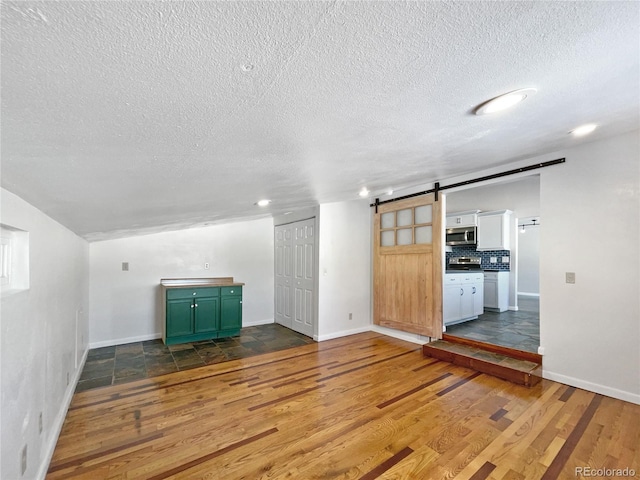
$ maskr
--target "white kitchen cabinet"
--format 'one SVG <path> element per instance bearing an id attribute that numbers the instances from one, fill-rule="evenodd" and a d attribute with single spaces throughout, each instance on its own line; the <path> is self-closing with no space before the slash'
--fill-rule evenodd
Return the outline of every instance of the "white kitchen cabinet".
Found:
<path id="1" fill-rule="evenodd" d="M 476 316 L 482 315 L 484 312 L 484 277 L 482 282 L 476 281 L 473 285 L 473 289 L 472 293 L 473 299 L 473 315 Z"/>
<path id="2" fill-rule="evenodd" d="M 460 300 L 461 296 L 461 286 L 457 279 L 457 275 L 451 275 L 452 284 L 446 281 L 443 288 L 443 321 L 446 326 L 457 321 L 461 318 Z"/>
<path id="3" fill-rule="evenodd" d="M 505 271 L 499 272 L 490 272 L 484 271 L 484 309 L 501 312 L 508 310 L 509 294 L 509 272 Z"/>
<path id="4" fill-rule="evenodd" d="M 485 212 L 478 214 L 477 243 L 477 251 L 499 250 L 510 250 L 510 220 L 512 212 L 509 210 L 502 210 L 493 212 Z"/>
<path id="5" fill-rule="evenodd" d="M 445 325 L 450 325 L 477 318 L 477 316 L 482 314 L 484 310 L 484 299 L 483 295 L 484 277 L 483 272 L 475 273 L 464 272 L 466 273 L 449 273 L 445 275 L 443 290 L 443 321 Z"/>
<path id="6" fill-rule="evenodd" d="M 477 215 L 480 210 L 471 210 L 473 211 L 468 211 L 446 214 L 446 227 L 449 228 L 461 227 L 476 226 L 477 224 Z"/>

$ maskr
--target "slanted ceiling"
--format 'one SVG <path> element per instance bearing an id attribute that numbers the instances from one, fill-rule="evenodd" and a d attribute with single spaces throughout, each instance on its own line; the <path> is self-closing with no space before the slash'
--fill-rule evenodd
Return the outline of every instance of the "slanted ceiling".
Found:
<path id="1" fill-rule="evenodd" d="M 595 122 L 601 126 L 589 140 L 638 128 L 640 66 L 639 4 L 635 2 L 354 2 L 332 1 L 276 2 L 111 2 L 2 2 L 2 33 L 2 185 L 85 238 L 96 240 L 281 213 L 316 204 L 357 198 L 359 188 L 366 186 L 374 193 L 435 181 L 567 147 L 579 142 L 566 133 L 582 123 Z M 525 87 L 537 87 L 538 93 L 507 113 L 480 117 L 470 113 L 475 106 L 499 94 Z M 273 200 L 265 210 L 253 205 L 261 197 Z"/>

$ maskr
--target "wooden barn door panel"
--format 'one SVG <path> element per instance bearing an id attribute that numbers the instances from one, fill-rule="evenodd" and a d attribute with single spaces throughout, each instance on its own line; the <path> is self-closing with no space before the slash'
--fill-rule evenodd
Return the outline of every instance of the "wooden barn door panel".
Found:
<path id="1" fill-rule="evenodd" d="M 442 335 L 442 211 L 440 202 L 435 202 L 432 194 L 380 206 L 374 220 L 374 324 L 440 339 Z"/>

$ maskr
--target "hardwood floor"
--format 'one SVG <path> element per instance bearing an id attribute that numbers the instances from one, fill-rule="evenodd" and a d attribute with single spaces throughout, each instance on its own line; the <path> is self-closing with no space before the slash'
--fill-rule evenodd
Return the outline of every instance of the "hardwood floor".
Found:
<path id="1" fill-rule="evenodd" d="M 80 392 L 74 396 L 49 469 L 47 479 L 167 479 L 357 479 L 535 479 L 576 478 L 576 468 L 633 469 L 639 473 L 640 406 L 613 399 L 545 380 L 530 389 L 422 355 L 420 346 L 372 333 L 366 333 L 128 383 Z"/>

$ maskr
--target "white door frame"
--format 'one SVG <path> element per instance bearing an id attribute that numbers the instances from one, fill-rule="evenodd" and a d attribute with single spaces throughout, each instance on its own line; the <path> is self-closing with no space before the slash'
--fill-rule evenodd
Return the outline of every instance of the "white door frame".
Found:
<path id="1" fill-rule="evenodd" d="M 314 251 L 313 268 L 313 296 L 311 312 L 313 319 L 313 331 L 312 336 L 317 342 L 318 336 L 318 314 L 319 270 L 319 207 L 317 206 L 296 211 L 286 215 L 274 216 L 274 322 L 277 323 L 276 316 L 277 289 L 276 280 L 276 266 L 275 264 L 277 252 L 276 253 L 275 235 L 276 227 L 292 224 L 304 220 L 314 219 L 314 232 L 316 239 Z"/>

